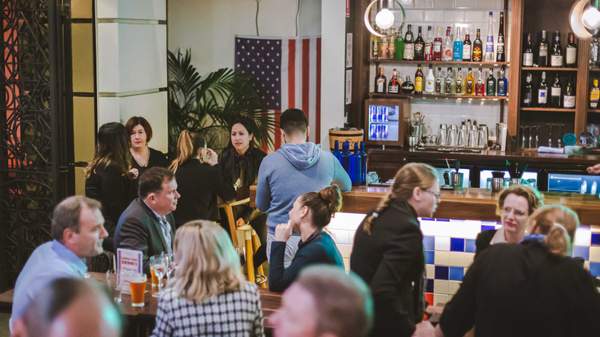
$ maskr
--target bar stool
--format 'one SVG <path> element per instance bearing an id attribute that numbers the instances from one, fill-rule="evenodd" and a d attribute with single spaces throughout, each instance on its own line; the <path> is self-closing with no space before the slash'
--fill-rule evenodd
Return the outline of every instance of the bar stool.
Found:
<path id="1" fill-rule="evenodd" d="M 250 203 L 250 198 L 244 198 L 246 199 L 237 200 L 232 202 L 226 203 L 219 205 L 219 208 L 223 208 L 224 212 L 225 212 L 228 224 L 228 228 L 230 233 L 231 238 L 235 247 L 239 247 L 237 238 L 236 223 L 233 211 L 233 207 L 248 204 Z"/>

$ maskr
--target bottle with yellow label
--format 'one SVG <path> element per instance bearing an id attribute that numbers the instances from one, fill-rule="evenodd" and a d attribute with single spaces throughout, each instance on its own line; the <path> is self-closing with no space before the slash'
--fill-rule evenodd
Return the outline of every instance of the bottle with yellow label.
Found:
<path id="1" fill-rule="evenodd" d="M 473 73 L 472 68 L 468 68 L 468 71 L 466 77 L 465 76 L 464 87 L 465 93 L 468 95 L 474 95 L 475 91 L 475 78 Z"/>
<path id="2" fill-rule="evenodd" d="M 421 64 L 418 64 L 418 66 L 415 75 L 415 94 L 421 94 L 423 93 L 424 85 L 424 76 L 421 68 Z"/>
<path id="3" fill-rule="evenodd" d="M 598 79 L 593 79 L 593 86 L 590 91 L 590 108 L 597 109 L 600 99 L 600 92 L 599 83 Z"/>

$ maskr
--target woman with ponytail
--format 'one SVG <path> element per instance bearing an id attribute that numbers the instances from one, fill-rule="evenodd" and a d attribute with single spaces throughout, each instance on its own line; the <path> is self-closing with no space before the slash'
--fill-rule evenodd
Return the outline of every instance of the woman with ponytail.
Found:
<path id="1" fill-rule="evenodd" d="M 178 191 L 181 196 L 174 214 L 177 227 L 189 221 L 201 219 L 214 221 L 218 219 L 218 208 L 217 195 L 224 201 L 231 201 L 236 197 L 233 187 L 225 183 L 218 165 L 218 156 L 216 152 L 206 146 L 205 140 L 196 133 L 185 130 L 180 133 L 177 144 L 177 157 L 168 168 L 174 172 L 178 185 Z"/>
<path id="2" fill-rule="evenodd" d="M 358 274 L 370 287 L 374 299 L 375 309 L 375 320 L 371 336 L 411 336 L 417 324 L 423 316 L 423 277 L 425 265 L 422 241 L 423 237 L 417 217 L 432 217 L 439 202 L 440 190 L 438 182 L 438 174 L 434 168 L 426 164 L 418 163 L 410 163 L 405 165 L 397 172 L 391 189 L 374 211 L 368 214 L 357 229 L 354 239 L 353 249 L 350 260 L 351 270 Z"/>
<path id="3" fill-rule="evenodd" d="M 288 224 L 280 224 L 275 227 L 275 238 L 271 245 L 269 273 L 269 287 L 271 291 L 283 292 L 297 277 L 302 269 L 315 264 L 330 264 L 344 268 L 343 259 L 332 238 L 325 230 L 333 215 L 341 209 L 342 200 L 341 191 L 337 185 L 331 185 L 317 192 L 309 192 L 301 195 L 296 199 L 290 212 Z M 284 258 L 286 246 L 286 242 L 290 237 L 293 231 L 300 233 L 301 240 L 296 254 L 288 267 L 284 267 Z"/>

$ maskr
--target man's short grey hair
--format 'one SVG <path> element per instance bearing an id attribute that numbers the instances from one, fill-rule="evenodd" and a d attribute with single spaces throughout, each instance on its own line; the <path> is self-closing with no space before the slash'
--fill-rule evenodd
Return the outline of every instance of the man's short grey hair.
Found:
<path id="1" fill-rule="evenodd" d="M 317 315 L 317 334 L 331 333 L 339 337 L 363 337 L 367 335 L 373 322 L 373 301 L 369 288 L 361 278 L 352 272 L 348 274 L 342 268 L 326 265 L 317 265 L 306 268 L 302 271 L 296 283 L 311 294 L 316 305 Z"/>
<path id="2" fill-rule="evenodd" d="M 83 196 L 78 195 L 68 197 L 60 202 L 54 209 L 52 217 L 51 228 L 51 235 L 54 240 L 62 241 L 64 230 L 68 228 L 78 233 L 80 228 L 79 222 L 81 211 L 84 206 L 92 210 L 101 209 L 101 204 L 99 201 Z"/>

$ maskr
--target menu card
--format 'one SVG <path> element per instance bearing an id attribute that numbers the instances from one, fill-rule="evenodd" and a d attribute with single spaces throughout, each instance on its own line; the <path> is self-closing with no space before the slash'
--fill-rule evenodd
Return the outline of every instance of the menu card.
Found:
<path id="1" fill-rule="evenodd" d="M 117 248 L 117 253 L 116 270 L 117 280 L 116 284 L 117 284 L 122 293 L 129 294 L 129 282 L 138 275 L 143 273 L 143 252 L 141 251 L 121 248 Z"/>

